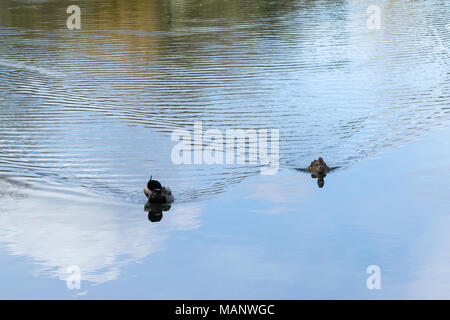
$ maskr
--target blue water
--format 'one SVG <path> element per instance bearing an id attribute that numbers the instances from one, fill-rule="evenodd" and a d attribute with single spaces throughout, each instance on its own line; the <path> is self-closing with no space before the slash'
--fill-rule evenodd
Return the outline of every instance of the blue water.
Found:
<path id="1" fill-rule="evenodd" d="M 66 29 L 66 4 L 54 1 L 1 1 L 0 7 L 0 230 L 1 298 L 374 298 L 448 297 L 448 212 L 448 154 L 450 82 L 449 4 L 445 1 L 371 1 L 382 9 L 380 30 L 371 30 L 366 27 L 368 3 L 348 1 L 146 1 L 78 1 L 82 15 L 82 30 Z M 171 160 L 171 133 L 176 129 L 193 130 L 194 120 L 202 122 L 205 129 L 280 129 L 280 170 L 276 176 L 261 176 L 259 165 L 175 165 Z M 151 174 L 172 188 L 177 200 L 158 223 L 148 221 L 142 188 Z M 300 170 L 320 155 L 332 166 L 340 168 L 325 177 L 325 187 L 319 190 L 316 180 Z M 375 263 L 382 271 L 382 290 L 368 290 L 366 268 Z M 78 265 L 83 273 L 80 291 L 66 288 L 67 266 Z"/>

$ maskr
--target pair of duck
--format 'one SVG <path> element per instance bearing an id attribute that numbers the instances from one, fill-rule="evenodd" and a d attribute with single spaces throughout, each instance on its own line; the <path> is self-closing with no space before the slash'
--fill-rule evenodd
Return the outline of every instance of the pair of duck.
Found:
<path id="1" fill-rule="evenodd" d="M 169 187 L 163 187 L 159 181 L 153 180 L 151 176 L 147 184 L 144 188 L 144 192 L 148 199 L 148 203 L 170 203 L 174 201 L 174 197 Z M 320 187 L 323 187 L 323 177 L 327 175 L 325 173 L 332 170 L 324 161 L 320 156 L 317 160 L 312 161 L 306 170 L 307 171 L 318 175 L 319 180 L 318 182 Z"/>

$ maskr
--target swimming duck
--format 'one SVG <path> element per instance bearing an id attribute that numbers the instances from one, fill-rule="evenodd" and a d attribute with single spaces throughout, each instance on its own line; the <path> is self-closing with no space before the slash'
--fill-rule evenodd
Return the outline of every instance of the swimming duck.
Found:
<path id="1" fill-rule="evenodd" d="M 327 172 L 331 170 L 320 156 L 317 160 L 312 161 L 308 168 L 307 169 L 308 172 L 323 173 Z"/>
<path id="2" fill-rule="evenodd" d="M 148 202 L 153 203 L 170 203 L 174 201 L 174 198 L 170 188 L 166 187 L 162 187 L 159 181 L 155 180 L 154 181 L 151 177 L 147 184 L 144 188 L 144 192 L 148 199 Z"/>

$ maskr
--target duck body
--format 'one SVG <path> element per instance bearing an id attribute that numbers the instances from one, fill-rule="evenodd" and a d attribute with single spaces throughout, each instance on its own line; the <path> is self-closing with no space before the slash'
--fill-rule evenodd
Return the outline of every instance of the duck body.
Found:
<path id="1" fill-rule="evenodd" d="M 318 159 L 311 162 L 307 169 L 308 172 L 319 173 L 323 173 L 328 172 L 331 170 L 320 156 Z"/>
<path id="2" fill-rule="evenodd" d="M 162 187 L 160 183 L 158 181 L 150 179 L 146 186 L 144 186 L 144 193 L 148 199 L 149 204 L 150 203 L 170 203 L 174 201 L 174 197 L 169 187 Z"/>

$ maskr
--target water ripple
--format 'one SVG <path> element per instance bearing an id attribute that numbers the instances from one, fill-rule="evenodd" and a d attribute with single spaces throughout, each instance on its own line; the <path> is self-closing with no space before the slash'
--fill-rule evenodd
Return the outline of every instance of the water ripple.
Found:
<path id="1" fill-rule="evenodd" d="M 190 165 L 176 166 L 169 160 L 173 144 L 170 133 L 177 128 L 193 129 L 193 120 L 202 120 L 204 129 L 251 128 L 279 128 L 281 137 L 280 158 L 282 168 L 302 168 L 321 154 L 332 166 L 347 167 L 360 160 L 415 138 L 435 126 L 448 123 L 450 88 L 449 5 L 438 1 L 401 1 L 388 5 L 381 1 L 383 16 L 381 30 L 366 29 L 366 4 L 341 1 L 272 1 L 270 6 L 263 1 L 248 2 L 235 0 L 226 5 L 199 6 L 197 1 L 176 2 L 150 1 L 144 4 L 137 1 L 80 2 L 83 12 L 83 30 L 69 32 L 61 22 L 64 5 L 45 1 L 36 3 L 8 2 L 0 4 L 0 152 L 0 174 L 11 176 L 45 177 L 76 186 L 82 186 L 132 201 L 142 199 L 141 187 L 151 173 L 170 185 L 181 201 L 210 196 L 260 171 L 257 165 L 234 165 L 224 166 Z"/>

